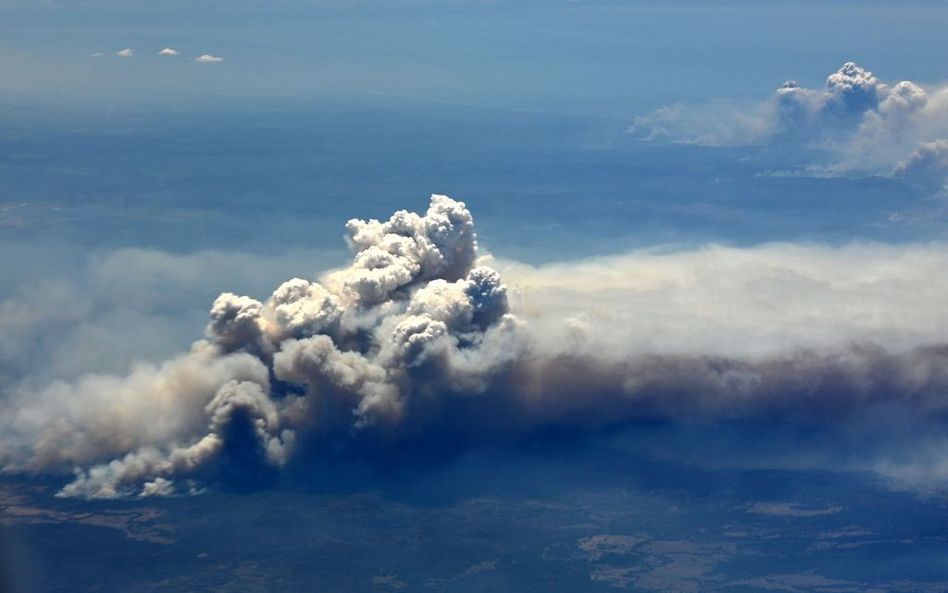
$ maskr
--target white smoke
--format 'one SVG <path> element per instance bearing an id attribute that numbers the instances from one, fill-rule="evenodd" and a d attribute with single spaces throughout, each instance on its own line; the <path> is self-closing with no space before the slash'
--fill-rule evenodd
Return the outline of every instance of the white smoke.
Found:
<path id="1" fill-rule="evenodd" d="M 891 85 L 881 81 L 871 72 L 852 62 L 848 62 L 828 77 L 823 89 L 808 89 L 793 81 L 787 81 L 764 101 L 745 105 L 723 102 L 704 107 L 680 105 L 664 106 L 648 115 L 636 118 L 628 132 L 646 140 L 660 140 L 710 146 L 791 144 L 828 151 L 833 157 L 833 162 L 817 163 L 816 168 L 824 173 L 854 172 L 884 175 L 901 172 L 900 163 L 910 163 L 923 158 L 913 153 L 930 154 L 932 143 L 948 141 L 948 86 L 925 87 L 908 80 Z M 924 173 L 926 182 L 936 179 L 939 186 L 948 174 L 948 169 L 940 159 L 929 159 L 926 166 L 936 171 Z"/>
<path id="2" fill-rule="evenodd" d="M 837 423 L 875 408 L 897 409 L 917 418 L 939 419 L 946 413 L 948 312 L 941 305 L 948 294 L 948 279 L 941 273 L 948 249 L 941 245 L 819 247 L 771 245 L 747 249 L 711 247 L 688 253 L 640 253 L 535 268 L 514 262 L 493 262 L 511 283 L 510 289 L 478 250 L 471 214 L 461 202 L 434 195 L 425 216 L 401 211 L 385 222 L 351 220 L 346 227 L 354 258 L 349 266 L 326 274 L 317 282 L 296 278 L 283 283 L 265 301 L 225 292 L 213 302 L 205 335 L 188 353 L 160 365 L 137 365 L 127 376 L 93 375 L 36 389 L 24 385 L 0 401 L 0 460 L 7 471 L 75 471 L 75 479 L 61 491 L 64 496 L 104 497 L 164 495 L 190 491 L 233 462 L 277 469 L 306 458 L 308 448 L 346 441 L 383 447 L 446 436 L 461 443 L 559 426 L 590 430 L 639 418 L 776 419 Z"/>

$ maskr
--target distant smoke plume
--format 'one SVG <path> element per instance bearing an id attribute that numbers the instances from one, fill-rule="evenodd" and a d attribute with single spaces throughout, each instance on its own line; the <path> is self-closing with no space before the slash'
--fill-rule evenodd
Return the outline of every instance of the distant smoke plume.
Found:
<path id="1" fill-rule="evenodd" d="M 641 418 L 700 419 L 768 419 L 836 423 L 878 406 L 937 421 L 948 412 L 948 348 L 943 343 L 948 317 L 939 307 L 948 291 L 942 268 L 946 251 L 939 246 L 820 248 L 775 245 L 745 250 L 714 248 L 683 254 L 640 254 L 535 268 L 512 262 L 494 262 L 479 252 L 472 217 L 463 203 L 436 194 L 424 216 L 401 210 L 386 221 L 351 220 L 346 226 L 353 262 L 314 281 L 295 278 L 280 285 L 266 301 L 225 292 L 213 302 L 205 336 L 188 353 L 157 366 L 139 364 L 127 376 L 93 375 L 39 389 L 21 389 L 4 399 L 0 417 L 0 458 L 7 470 L 75 471 L 75 479 L 61 491 L 64 496 L 103 497 L 170 494 L 195 490 L 231 463 L 276 469 L 305 461 L 309 450 L 333 443 L 360 443 L 365 451 L 446 437 L 462 444 L 558 426 L 588 431 Z M 840 96 L 867 100 L 857 80 L 839 82 Z M 515 280 L 509 288 L 489 262 Z"/>
<path id="2" fill-rule="evenodd" d="M 948 139 L 948 86 L 923 87 L 911 81 L 901 81 L 891 86 L 881 81 L 871 72 L 849 61 L 828 77 L 821 90 L 805 88 L 795 81 L 787 81 L 765 100 L 744 105 L 722 102 L 704 107 L 678 105 L 664 106 L 647 115 L 635 118 L 629 132 L 640 138 L 711 146 L 734 145 L 795 145 L 826 150 L 832 157 L 832 162 L 813 164 L 825 172 L 836 173 L 853 171 L 872 174 L 899 174 L 916 163 L 923 168 L 924 184 L 940 186 L 948 175 L 948 167 L 933 151 L 933 146 Z M 909 172 L 905 178 L 916 181 Z"/>

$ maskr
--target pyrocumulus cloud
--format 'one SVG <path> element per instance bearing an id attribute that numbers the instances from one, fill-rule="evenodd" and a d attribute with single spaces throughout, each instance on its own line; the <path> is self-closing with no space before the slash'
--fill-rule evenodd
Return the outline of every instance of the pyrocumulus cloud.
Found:
<path id="1" fill-rule="evenodd" d="M 908 80 L 887 85 L 871 72 L 850 61 L 828 77 L 823 89 L 809 89 L 792 80 L 786 82 L 764 101 L 742 105 L 724 102 L 702 107 L 678 104 L 662 107 L 650 114 L 636 118 L 628 132 L 645 140 L 660 140 L 710 146 L 789 144 L 821 149 L 834 156 L 832 162 L 815 164 L 822 173 L 856 172 L 885 175 L 895 173 L 912 176 L 911 168 L 924 168 L 925 183 L 941 185 L 948 173 L 948 168 L 937 154 L 937 145 L 948 140 L 948 86 L 924 86 Z"/>

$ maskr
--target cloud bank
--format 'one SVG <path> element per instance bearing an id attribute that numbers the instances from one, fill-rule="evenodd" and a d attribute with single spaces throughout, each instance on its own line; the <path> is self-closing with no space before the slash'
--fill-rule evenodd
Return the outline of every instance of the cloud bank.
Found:
<path id="1" fill-rule="evenodd" d="M 769 97 L 760 102 L 740 105 L 724 102 L 702 107 L 679 105 L 665 106 L 648 115 L 636 118 L 628 132 L 642 139 L 688 143 L 708 146 L 781 144 L 823 149 L 833 155 L 833 161 L 822 165 L 827 172 L 854 172 L 903 176 L 913 181 L 913 174 L 905 171 L 914 167 L 925 168 L 924 182 L 943 184 L 948 170 L 936 154 L 938 145 L 948 140 L 948 86 L 923 86 L 908 80 L 887 85 L 870 72 L 851 61 L 828 77 L 822 89 L 810 89 L 788 80 Z"/>
<path id="2" fill-rule="evenodd" d="M 400 210 L 387 220 L 349 220 L 346 237 L 354 256 L 348 266 L 324 274 L 318 282 L 294 277 L 264 299 L 224 292 L 212 304 L 205 337 L 185 353 L 160 364 L 137 364 L 125 375 L 91 374 L 38 387 L 30 383 L 11 388 L 0 401 L 0 459 L 6 471 L 75 472 L 63 496 L 103 497 L 159 495 L 195 491 L 236 466 L 252 473 L 305 464 L 314 451 L 348 449 L 367 455 L 406 444 L 471 443 L 518 437 L 558 427 L 587 432 L 644 419 L 720 421 L 743 420 L 818 424 L 830 431 L 870 415 L 899 418 L 900 424 L 944 428 L 948 382 L 948 313 L 940 306 L 948 292 L 948 281 L 941 272 L 948 249 L 942 245 L 824 247 L 784 245 L 739 249 L 712 246 L 692 253 L 645 253 L 538 267 L 494 260 L 479 251 L 471 214 L 462 202 L 435 195 L 425 215 Z"/>

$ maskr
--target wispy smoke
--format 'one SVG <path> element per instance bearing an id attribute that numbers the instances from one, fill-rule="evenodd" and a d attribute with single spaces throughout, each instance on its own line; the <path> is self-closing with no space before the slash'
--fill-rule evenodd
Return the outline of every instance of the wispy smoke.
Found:
<path id="1" fill-rule="evenodd" d="M 911 183 L 930 189 L 934 189 L 943 186 L 948 180 L 948 141 L 942 140 L 940 141 L 922 143 L 917 150 L 912 153 L 907 160 L 898 164 L 893 171 L 893 176 L 904 179 Z"/>
<path id="2" fill-rule="evenodd" d="M 92 497 L 172 494 L 198 489 L 229 465 L 276 469 L 305 461 L 314 447 L 359 445 L 363 451 L 428 441 L 474 442 L 561 426 L 586 431 L 639 419 L 767 419 L 834 424 L 878 407 L 937 422 L 947 413 L 948 349 L 943 343 L 948 317 L 939 305 L 948 293 L 943 246 L 825 248 L 773 245 L 744 250 L 714 247 L 683 254 L 642 253 L 538 268 L 490 259 L 479 252 L 471 215 L 463 203 L 435 195 L 424 216 L 402 210 L 386 221 L 349 221 L 346 236 L 354 254 L 350 266 L 325 274 L 318 282 L 295 278 L 280 285 L 266 301 L 225 292 L 213 302 L 205 336 L 186 354 L 157 366 L 140 364 L 125 376 L 91 375 L 39 389 L 19 388 L 1 402 L 0 458 L 7 470 L 76 472 L 61 495 Z M 508 288 L 495 267 L 513 282 Z"/>
<path id="3" fill-rule="evenodd" d="M 873 174 L 901 173 L 906 167 L 932 153 L 932 145 L 948 140 L 948 87 L 924 87 L 908 80 L 891 85 L 882 82 L 871 72 L 849 61 L 828 77 L 823 89 L 808 89 L 793 81 L 787 81 L 764 101 L 742 105 L 724 102 L 702 107 L 679 105 L 665 106 L 648 115 L 636 118 L 629 132 L 645 140 L 660 140 L 712 146 L 789 144 L 826 150 L 833 155 L 833 163 L 817 163 L 827 172 L 856 171 Z M 925 183 L 941 185 L 948 173 L 948 167 L 942 167 L 943 159 L 929 158 L 926 162 Z"/>

